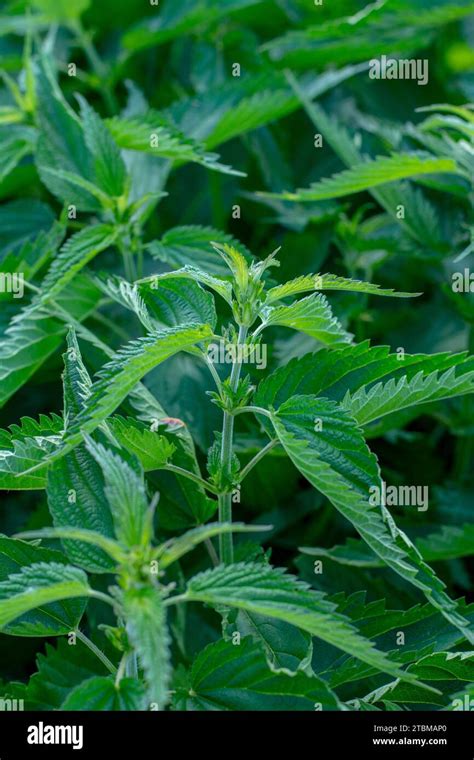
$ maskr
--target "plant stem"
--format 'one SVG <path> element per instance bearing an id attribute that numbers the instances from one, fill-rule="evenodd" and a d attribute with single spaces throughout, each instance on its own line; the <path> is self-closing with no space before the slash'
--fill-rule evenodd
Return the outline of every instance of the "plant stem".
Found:
<path id="1" fill-rule="evenodd" d="M 240 481 L 241 483 L 244 479 L 260 460 L 272 449 L 276 446 L 279 445 L 279 441 L 275 440 L 272 440 L 251 459 L 248 463 L 242 470 L 240 474 Z"/>
<path id="2" fill-rule="evenodd" d="M 201 486 L 205 489 L 216 495 L 220 492 L 211 484 L 196 474 L 178 466 L 172 464 L 168 464 L 160 469 L 164 470 L 169 471 L 192 480 Z"/>
<path id="3" fill-rule="evenodd" d="M 231 472 L 231 468 L 233 448 L 233 440 L 234 420 L 233 415 L 224 411 L 223 420 L 221 451 L 221 462 L 222 474 L 225 479 L 229 479 Z M 225 564 L 229 564 L 233 562 L 233 542 L 232 533 L 223 534 L 219 537 L 220 559 Z M 219 522 L 232 523 L 232 494 L 228 492 L 219 495 Z M 239 383 L 242 365 L 241 360 L 237 359 L 233 364 L 230 379 L 230 386 L 232 391 L 236 390 Z M 238 339 L 238 346 L 244 344 L 247 337 L 248 328 L 240 324 Z M 240 357 L 240 353 L 237 349 L 236 355 Z"/>
<path id="4" fill-rule="evenodd" d="M 75 631 L 77 638 L 89 648 L 112 674 L 115 674 L 117 669 L 102 651 L 82 632 L 78 628 Z"/>
<path id="5" fill-rule="evenodd" d="M 109 84 L 107 68 L 98 53 L 89 35 L 85 30 L 79 21 L 72 25 L 72 29 L 76 36 L 78 41 L 82 47 L 91 67 L 101 84 L 101 89 L 104 101 L 111 115 L 114 115 L 118 110 L 118 104 L 114 94 Z"/>

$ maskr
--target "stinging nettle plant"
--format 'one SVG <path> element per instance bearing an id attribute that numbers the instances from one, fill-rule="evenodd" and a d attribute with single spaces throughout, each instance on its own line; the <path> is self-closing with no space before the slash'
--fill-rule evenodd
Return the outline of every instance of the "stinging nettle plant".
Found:
<path id="1" fill-rule="evenodd" d="M 16 106 L 3 115 L 12 129 L 0 169 L 3 178 L 26 156 L 33 159 L 40 184 L 63 207 L 58 219 L 32 199 L 35 214 L 47 217 L 43 229 L 2 262 L 5 271 L 23 271 L 29 303 L 15 311 L 0 340 L 0 406 L 15 398 L 47 360 L 62 352 L 63 413 L 26 417 L 0 433 L 0 487 L 3 491 L 44 493 L 48 508 L 22 532 L 0 536 L 0 631 L 8 637 L 59 638 L 58 646 L 47 645 L 29 682 L 2 684 L 4 694 L 25 699 L 27 708 L 81 710 L 308 710 L 391 709 L 402 703 L 446 707 L 452 695 L 437 686 L 473 680 L 473 609 L 451 596 L 428 559 L 464 557 L 473 531 L 440 533 L 437 546 L 411 540 L 385 506 L 372 503 L 373 489 L 382 490 L 383 472 L 367 441 L 399 427 L 433 402 L 467 397 L 474 392 L 474 363 L 467 353 L 401 353 L 354 338 L 331 308 L 330 292 L 403 299 L 420 295 L 388 289 L 360 279 L 315 271 L 277 282 L 279 260 L 290 255 L 284 248 L 259 259 L 231 236 L 212 228 L 182 224 L 149 243 L 146 228 L 176 167 L 192 163 L 215 176 L 239 178 L 244 174 L 219 160 L 214 148 L 239 133 L 239 122 L 256 128 L 301 105 L 347 168 L 296 192 L 260 192 L 258 202 L 314 203 L 368 191 L 393 219 L 399 202 L 408 196 L 431 224 L 431 210 L 418 193 L 394 183 L 436 176 L 437 188 L 469 198 L 472 157 L 465 137 L 473 122 L 470 109 L 437 110 L 420 125 L 405 128 L 412 145 L 369 160 L 311 98 L 358 73 L 355 66 L 322 76 L 316 87 L 277 72 L 264 98 L 256 88 L 230 104 L 241 111 L 241 119 L 226 111 L 204 139 L 188 136 L 179 127 L 178 110 L 153 111 L 134 90 L 126 109 L 117 116 L 109 81 L 104 97 L 110 115 L 102 119 L 83 95 L 71 104 L 62 94 L 51 58 L 51 40 L 34 56 L 27 38 L 22 88 L 6 76 Z M 239 495 L 263 462 L 293 468 L 321 502 L 331 507 L 328 524 L 340 519 L 359 536 L 331 549 L 300 546 L 302 557 L 326 557 L 391 578 L 415 603 L 395 617 L 382 604 L 355 595 L 328 594 L 278 564 L 268 548 L 275 526 L 260 517 L 244 522 Z M 159 372 L 179 357 L 208 377 L 202 405 L 211 400 L 222 422 L 203 458 L 187 424 L 160 406 L 160 382 L 171 382 Z M 310 339 L 311 352 L 278 363 L 262 380 L 251 364 L 260 351 L 270 356 L 279 336 L 287 330 Z M 421 627 L 408 651 L 397 650 L 387 637 L 405 626 Z M 341 248 L 362 219 L 348 220 L 342 213 L 337 235 Z M 399 226 L 419 244 L 426 230 L 405 216 Z M 272 44 L 295 56 L 292 35 Z M 251 440 L 252 455 L 243 465 L 241 440 Z M 127 44 L 140 46 L 132 29 Z M 431 630 L 440 631 L 440 643 L 432 641 Z"/>

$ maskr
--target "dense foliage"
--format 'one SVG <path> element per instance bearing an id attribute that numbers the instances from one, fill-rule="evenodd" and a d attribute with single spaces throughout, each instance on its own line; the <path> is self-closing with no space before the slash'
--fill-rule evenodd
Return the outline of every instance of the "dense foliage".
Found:
<path id="1" fill-rule="evenodd" d="M 474 449 L 473 279 L 469 267 L 474 249 L 473 1 L 467 0 L 377 0 L 364 7 L 354 0 L 100 0 L 10 0 L 0 12 L 1 87 L 0 92 L 0 489 L 0 638 L 2 707 L 49 710 L 471 710 L 474 698 L 474 609 L 470 573 L 474 543 L 472 492 Z"/>

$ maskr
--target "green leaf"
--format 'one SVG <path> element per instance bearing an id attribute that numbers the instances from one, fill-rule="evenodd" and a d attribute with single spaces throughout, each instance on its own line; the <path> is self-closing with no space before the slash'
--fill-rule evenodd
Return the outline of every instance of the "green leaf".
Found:
<path id="1" fill-rule="evenodd" d="M 231 305 L 232 301 L 232 286 L 230 282 L 213 276 L 202 270 L 192 266 L 186 265 L 185 267 L 171 272 L 157 275 L 153 275 L 148 278 L 141 280 L 140 282 L 154 289 L 158 288 L 162 281 L 170 279 L 187 279 L 206 286 L 217 293 Z"/>
<path id="2" fill-rule="evenodd" d="M 42 284 L 42 291 L 40 302 L 45 303 L 53 299 L 75 278 L 76 274 L 101 252 L 113 245 L 118 235 L 118 230 L 112 226 L 99 224 L 88 227 L 70 237 L 61 249 L 58 255 L 54 260 Z"/>
<path id="3" fill-rule="evenodd" d="M 444 694 L 437 695 L 429 692 L 422 687 L 394 682 L 383 686 L 368 695 L 363 699 L 369 704 L 375 704 L 387 700 L 394 703 L 400 703 L 408 705 L 420 705 L 433 704 L 441 707 L 449 705 L 449 691 L 463 680 L 470 683 L 474 682 L 474 652 L 438 652 L 424 657 L 408 667 L 408 671 L 427 682 L 443 690 Z"/>
<path id="4" fill-rule="evenodd" d="M 262 650 L 249 638 L 243 638 L 239 645 L 223 640 L 209 645 L 198 655 L 184 683 L 178 682 L 174 702 L 176 709 L 189 711 L 198 710 L 228 711 L 243 710 L 294 710 L 298 711 L 331 710 L 340 709 L 340 704 L 336 696 L 321 679 L 299 672 L 292 676 L 282 673 L 276 673 L 269 668 Z"/>
<path id="5" fill-rule="evenodd" d="M 81 108 L 81 114 L 86 144 L 94 159 L 94 174 L 98 187 L 109 196 L 117 198 L 125 193 L 127 175 L 126 168 L 117 145 L 114 141 L 108 128 L 83 97 L 78 96 Z"/>
<path id="6" fill-rule="evenodd" d="M 73 528 L 91 531 L 110 539 L 115 535 L 112 516 L 106 497 L 106 491 L 100 465 L 94 459 L 83 443 L 63 458 L 55 462 L 49 469 L 47 475 L 47 489 L 48 507 L 56 528 Z M 83 362 L 75 334 L 71 329 L 67 338 L 67 351 L 63 356 L 65 368 L 63 376 L 63 384 L 65 427 L 66 433 L 76 417 L 84 407 L 90 393 L 91 381 Z M 65 551 L 71 561 L 91 572 L 110 572 L 114 565 L 107 553 L 95 545 L 66 539 L 63 543 Z"/>
<path id="7" fill-rule="evenodd" d="M 186 136 L 164 120 L 160 114 L 151 111 L 139 119 L 135 118 L 114 117 L 106 122 L 108 128 L 116 144 L 123 149 L 144 152 L 155 156 L 181 162 L 192 162 L 197 163 L 212 171 L 239 176 L 246 176 L 241 172 L 220 163 L 218 155 L 207 151 L 204 146 L 195 140 Z"/>
<path id="8" fill-rule="evenodd" d="M 41 179 L 51 192 L 61 201 L 75 206 L 80 211 L 97 211 L 102 207 L 93 191 L 94 183 L 93 158 L 87 146 L 80 121 L 63 97 L 56 80 L 49 60 L 43 57 L 35 69 L 35 81 L 38 104 L 38 115 L 40 130 L 35 159 Z"/>
<path id="9" fill-rule="evenodd" d="M 94 458 L 102 470 L 105 483 L 104 491 L 112 513 L 116 536 L 123 546 L 132 548 L 145 545 L 151 540 L 151 531 L 150 516 L 143 473 L 139 462 L 133 457 L 127 455 L 127 460 L 121 453 L 112 450 L 99 443 L 95 443 L 92 438 L 86 437 L 86 444 L 87 450 Z"/>
<path id="10" fill-rule="evenodd" d="M 315 294 L 298 301 L 294 302 L 288 306 L 264 307 L 261 314 L 264 327 L 278 325 L 283 326 L 303 332 L 325 344 L 335 346 L 343 345 L 351 342 L 352 336 L 345 331 L 333 314 L 326 298 L 321 294 Z"/>
<path id="11" fill-rule="evenodd" d="M 65 324 L 35 303 L 26 307 L 12 319 L 9 326 L 0 340 L 0 406 L 4 405 L 9 398 L 30 379 L 46 360 L 52 354 L 61 346 L 66 328 Z M 67 293 L 57 298 L 59 305 L 76 320 L 83 321 L 96 307 L 101 294 L 87 277 L 76 277 L 73 281 L 69 281 Z"/>
<path id="12" fill-rule="evenodd" d="M 124 592 L 123 599 L 123 606 L 125 618 L 127 622 L 127 634 L 137 654 L 148 684 L 147 691 L 148 707 L 152 709 L 154 704 L 157 709 L 161 709 L 168 703 L 168 687 L 170 676 L 170 656 L 169 647 L 170 643 L 166 620 L 166 613 L 159 589 L 148 586 L 136 588 L 131 588 Z"/>
<path id="13" fill-rule="evenodd" d="M 48 642 L 45 646 L 45 653 L 38 653 L 37 660 L 37 669 L 28 682 L 25 694 L 25 707 L 29 710 L 58 710 L 61 706 L 70 692 L 84 681 L 94 676 L 101 676 L 107 673 L 105 667 L 92 651 L 77 638 L 74 645 L 69 644 L 67 638 L 58 639 L 56 647 L 52 647 Z"/>
<path id="14" fill-rule="evenodd" d="M 394 674 L 398 677 L 405 678 L 404 674 L 368 641 L 359 635 L 345 617 L 335 612 L 335 606 L 326 599 L 322 593 L 311 590 L 309 586 L 282 570 L 256 563 L 242 563 L 234 565 L 222 566 L 200 574 L 190 580 L 184 598 L 189 601 L 200 601 L 216 606 L 223 605 L 278 619 L 297 627 L 372 665 L 380 670 Z"/>
<path id="15" fill-rule="evenodd" d="M 414 297 L 420 294 L 397 292 L 392 289 L 383 289 L 379 285 L 346 278 L 330 274 L 302 275 L 295 279 L 272 288 L 267 293 L 266 305 L 290 296 L 296 295 L 307 291 L 336 290 L 367 293 L 381 296 L 402 297 Z"/>
<path id="16" fill-rule="evenodd" d="M 34 149 L 36 140 L 36 132 L 32 128 L 16 125 L 8 125 L 10 126 L 0 128 L 0 182 L 2 182 L 18 165 L 24 157 L 32 153 Z"/>
<path id="17" fill-rule="evenodd" d="M 60 444 L 63 430 L 63 419 L 56 415 L 46 416 L 41 414 L 38 421 L 25 417 L 21 419 L 19 425 L 13 425 L 7 430 L 0 430 L 0 490 L 33 490 L 46 488 L 46 469 L 36 471 L 30 475 L 18 475 L 30 467 L 41 462 L 45 456 L 49 456 Z"/>
<path id="18" fill-rule="evenodd" d="M 177 327 L 184 323 L 196 323 L 209 324 L 214 330 L 217 320 L 214 299 L 212 295 L 206 291 L 195 281 L 175 277 L 170 274 L 169 278 L 163 279 L 156 279 L 152 281 L 151 287 L 141 287 L 141 294 L 151 314 L 158 324 L 167 327 Z"/>
<path id="19" fill-rule="evenodd" d="M 292 674 L 299 670 L 306 670 L 310 664 L 313 650 L 311 634 L 283 621 L 242 610 L 240 610 L 236 618 L 235 627 L 243 636 L 249 635 L 263 648 L 269 668 L 275 672 L 284 672 L 288 674 Z"/>
<path id="20" fill-rule="evenodd" d="M 380 156 L 356 165 L 332 177 L 313 184 L 307 189 L 301 189 L 294 192 L 287 192 L 269 195 L 282 199 L 299 202 L 324 200 L 341 197 L 364 191 L 385 184 L 426 174 L 445 173 L 456 173 L 458 169 L 456 163 L 449 159 L 442 159 L 421 157 L 414 154 L 394 154 L 388 157 Z"/>
<path id="21" fill-rule="evenodd" d="M 91 388 L 91 393 L 84 408 L 77 416 L 63 440 L 63 445 L 49 459 L 50 464 L 65 455 L 81 442 L 83 435 L 92 433 L 121 403 L 135 387 L 141 378 L 156 366 L 177 352 L 191 347 L 196 343 L 212 335 L 212 329 L 206 325 L 186 325 L 180 328 L 164 329 L 152 335 L 132 341 L 116 353 L 114 359 L 107 363 L 99 373 Z"/>
<path id="22" fill-rule="evenodd" d="M 470 625 L 457 610 L 457 604 L 445 593 L 445 586 L 423 559 L 407 536 L 398 529 L 386 507 L 378 507 L 370 502 L 371 489 L 381 484 L 379 467 L 375 456 L 370 452 L 354 419 L 333 402 L 311 396 L 295 396 L 283 404 L 272 418 L 276 433 L 291 460 L 312 485 L 325 495 L 342 515 L 351 522 L 373 551 L 390 567 L 402 577 L 423 591 L 429 601 L 473 643 L 474 639 Z"/>
<path id="23" fill-rule="evenodd" d="M 71 566 L 54 562 L 45 562 L 41 561 L 22 567 L 20 571 L 12 574 L 0 582 L 0 629 L 5 633 L 12 633 L 8 625 L 17 620 L 17 627 L 21 617 L 33 610 L 43 611 L 42 607 L 62 601 L 59 614 L 50 613 L 54 634 L 40 625 L 35 626 L 38 630 L 32 634 L 32 624 L 28 621 L 24 624 L 28 632 L 20 634 L 15 629 L 15 635 L 55 635 L 64 634 L 77 627 L 85 606 L 84 602 L 76 606 L 65 600 L 88 597 L 91 591 L 84 572 Z"/>
<path id="24" fill-rule="evenodd" d="M 19 619 L 9 623 L 3 633 L 20 636 L 52 636 L 61 635 L 73 630 L 82 615 L 86 604 L 79 600 L 73 600 L 44 605 L 22 615 Z M 21 540 L 7 538 L 0 535 L 0 582 L 6 582 L 9 576 L 19 573 L 30 565 L 50 563 L 67 565 L 67 558 L 60 552 L 39 547 Z"/>
<path id="25" fill-rule="evenodd" d="M 474 545 L 474 525 L 466 524 L 461 527 L 449 526 L 442 526 L 439 532 L 432 532 L 423 537 L 417 538 L 414 542 L 416 547 L 423 559 L 430 562 L 455 559 L 471 556 Z M 305 554 L 316 556 L 327 557 L 333 561 L 346 566 L 369 567 L 384 567 L 384 562 L 370 551 L 370 549 L 364 542 L 349 538 L 344 544 L 335 546 L 329 549 L 318 547 L 302 547 L 301 551 Z"/>
<path id="26" fill-rule="evenodd" d="M 90 5 L 90 0 L 32 0 L 32 5 L 47 16 L 46 17 L 54 21 L 63 22 L 67 22 L 78 19 L 84 11 L 88 9 Z"/>
<path id="27" fill-rule="evenodd" d="M 269 529 L 269 526 L 260 525 L 254 526 L 249 526 L 242 523 L 232 522 L 234 523 L 210 523 L 188 531 L 178 538 L 173 538 L 156 549 L 155 556 L 159 562 L 160 568 L 164 569 L 179 559 L 201 543 L 213 537 L 227 533 L 234 533 L 261 532 Z"/>
<path id="28" fill-rule="evenodd" d="M 231 236 L 211 227 L 189 226 L 180 226 L 167 231 L 161 239 L 153 241 L 147 247 L 153 257 L 173 267 L 186 267 L 191 266 L 196 267 L 212 275 L 221 276 L 228 276 L 229 272 L 227 266 L 219 255 L 211 245 L 211 241 L 223 244 L 227 244 L 239 249 L 246 259 L 250 262 L 251 254 L 245 247 Z"/>
<path id="29" fill-rule="evenodd" d="M 176 445 L 170 441 L 165 436 L 153 431 L 142 423 L 136 421 L 131 418 L 126 418 L 115 416 L 108 421 L 108 425 L 114 437 L 122 447 L 138 458 L 145 472 L 161 469 L 168 463 L 176 450 Z"/>
<path id="30" fill-rule="evenodd" d="M 387 415 L 413 406 L 472 393 L 474 392 L 474 364 L 473 369 L 456 374 L 456 368 L 452 367 L 443 373 L 437 371 L 427 374 L 420 372 L 410 379 L 404 376 L 397 380 L 393 378 L 385 383 L 377 383 L 369 388 L 363 387 L 352 395 L 347 394 L 342 403 L 342 407 L 348 411 L 360 425 L 366 425 Z"/>
<path id="31" fill-rule="evenodd" d="M 66 711 L 137 711 L 145 709 L 145 687 L 137 678 L 122 678 L 117 685 L 112 677 L 103 677 L 95 676 L 85 681 L 71 691 L 60 709 Z"/>
<path id="32" fill-rule="evenodd" d="M 341 348 L 336 352 L 330 349 L 323 349 L 315 354 L 310 352 L 299 359 L 294 359 L 278 369 L 260 383 L 255 400 L 258 405 L 266 407 L 272 406 L 277 407 L 291 396 L 299 394 L 323 395 L 337 401 L 343 401 L 347 393 L 353 395 L 365 386 L 370 388 L 373 382 L 380 380 L 398 379 L 405 376 L 410 380 L 420 372 L 425 375 L 437 370 L 442 371 L 454 367 L 460 376 L 470 371 L 471 361 L 465 354 L 418 354 L 414 355 L 394 353 L 386 346 L 378 346 L 370 347 L 369 341 Z"/>

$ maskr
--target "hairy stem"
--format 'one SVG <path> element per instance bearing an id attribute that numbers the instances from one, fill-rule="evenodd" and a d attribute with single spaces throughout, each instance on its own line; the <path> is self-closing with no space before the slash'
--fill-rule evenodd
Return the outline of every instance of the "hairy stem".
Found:
<path id="1" fill-rule="evenodd" d="M 168 464 L 160 469 L 162 469 L 171 472 L 194 481 L 205 489 L 218 496 L 219 491 L 211 484 L 202 478 L 198 475 L 192 472 L 178 466 L 172 464 Z"/>
<path id="2" fill-rule="evenodd" d="M 260 460 L 271 450 L 278 445 L 279 445 L 279 441 L 275 440 L 272 440 L 251 459 L 248 463 L 242 470 L 240 474 L 240 481 L 241 483 L 244 479 Z"/>
<path id="3" fill-rule="evenodd" d="M 233 448 L 233 441 L 234 419 L 232 415 L 224 411 L 223 420 L 221 451 L 221 464 L 223 477 L 227 480 L 230 476 Z M 222 534 L 219 539 L 220 557 L 221 561 L 225 564 L 229 564 L 233 562 L 233 542 L 232 533 L 227 534 Z M 219 521 L 228 523 L 232 522 L 232 496 L 230 492 L 219 495 Z M 233 364 L 230 379 L 230 385 L 233 392 L 237 389 L 240 378 L 242 364 L 239 357 L 241 352 L 237 351 L 237 359 Z M 241 325 L 239 329 L 238 342 L 238 346 L 244 344 L 247 336 L 248 328 Z"/>
<path id="4" fill-rule="evenodd" d="M 78 639 L 94 653 L 97 657 L 112 674 L 116 674 L 116 668 L 104 653 L 82 632 L 76 628 L 75 633 Z"/>

